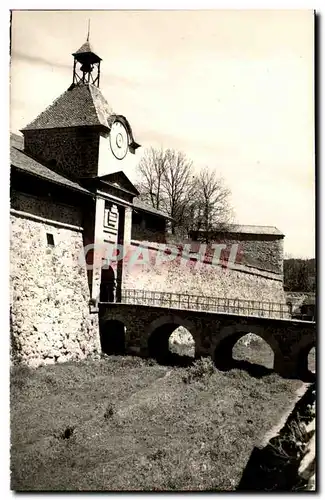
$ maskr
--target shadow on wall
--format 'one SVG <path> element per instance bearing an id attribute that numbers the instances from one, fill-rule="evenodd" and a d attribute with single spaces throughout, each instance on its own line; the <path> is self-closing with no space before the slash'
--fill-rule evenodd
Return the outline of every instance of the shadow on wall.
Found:
<path id="1" fill-rule="evenodd" d="M 143 242 L 141 241 L 147 242 L 162 243 L 166 243 L 166 238 L 164 230 L 143 228 L 139 225 L 135 224 L 132 225 L 132 230 L 131 239 L 133 240 Z"/>
<path id="2" fill-rule="evenodd" d="M 126 329 L 123 323 L 119 321 L 115 320 L 106 321 L 106 322 L 100 326 L 100 339 L 102 352 L 108 355 L 121 355 L 125 354 L 125 333 Z"/>

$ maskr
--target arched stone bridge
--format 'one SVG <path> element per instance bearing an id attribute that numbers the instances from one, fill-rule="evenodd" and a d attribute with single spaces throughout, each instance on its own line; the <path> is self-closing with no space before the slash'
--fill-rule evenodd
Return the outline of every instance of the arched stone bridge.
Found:
<path id="1" fill-rule="evenodd" d="M 110 352 L 125 352 L 131 354 L 161 358 L 168 353 L 168 340 L 173 331 L 180 326 L 185 327 L 191 334 L 195 342 L 195 357 L 211 356 L 219 369 L 227 369 L 231 366 L 232 358 L 232 349 L 239 338 L 250 332 L 257 335 L 266 341 L 273 351 L 274 355 L 274 370 L 285 377 L 297 377 L 304 378 L 308 373 L 308 354 L 311 349 L 316 346 L 316 324 L 312 322 L 286 319 L 277 319 L 253 316 L 243 316 L 235 314 L 174 309 L 144 305 L 137 305 L 118 303 L 99 304 L 99 313 L 102 344 L 109 346 Z"/>

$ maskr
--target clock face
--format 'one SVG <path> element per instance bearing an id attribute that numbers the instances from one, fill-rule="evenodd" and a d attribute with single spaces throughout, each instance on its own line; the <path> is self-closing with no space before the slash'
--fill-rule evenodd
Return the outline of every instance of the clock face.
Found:
<path id="1" fill-rule="evenodd" d="M 122 160 L 126 155 L 128 150 L 129 140 L 128 134 L 126 129 L 122 123 L 118 121 L 113 123 L 110 133 L 110 145 L 113 153 L 116 158 Z"/>

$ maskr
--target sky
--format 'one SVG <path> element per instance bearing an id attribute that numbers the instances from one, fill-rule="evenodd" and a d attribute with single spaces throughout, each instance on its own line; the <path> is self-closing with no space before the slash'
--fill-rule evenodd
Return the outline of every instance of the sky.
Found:
<path id="1" fill-rule="evenodd" d="M 86 40 L 88 23 L 90 18 L 90 41 L 95 51 L 103 60 L 101 64 L 101 90 L 114 111 L 127 117 L 137 142 L 146 147 L 168 147 L 183 151 L 193 162 L 196 170 L 207 166 L 223 178 L 232 192 L 231 201 L 235 214 L 235 223 L 276 226 L 285 234 L 284 247 L 285 253 L 295 257 L 315 257 L 314 50 L 314 19 L 312 10 L 204 10 L 198 11 L 14 11 L 12 19 L 11 60 L 11 97 L 10 128 L 15 133 L 31 121 L 69 87 L 72 81 L 73 53 Z M 136 180 L 135 172 L 128 172 L 131 182 Z"/>

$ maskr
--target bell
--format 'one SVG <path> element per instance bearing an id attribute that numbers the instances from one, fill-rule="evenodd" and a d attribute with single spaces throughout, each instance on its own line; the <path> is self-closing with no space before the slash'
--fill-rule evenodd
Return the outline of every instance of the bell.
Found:
<path id="1" fill-rule="evenodd" d="M 83 64 L 80 69 L 83 73 L 91 73 L 93 69 L 93 67 L 90 63 L 87 62 L 83 63 Z"/>

